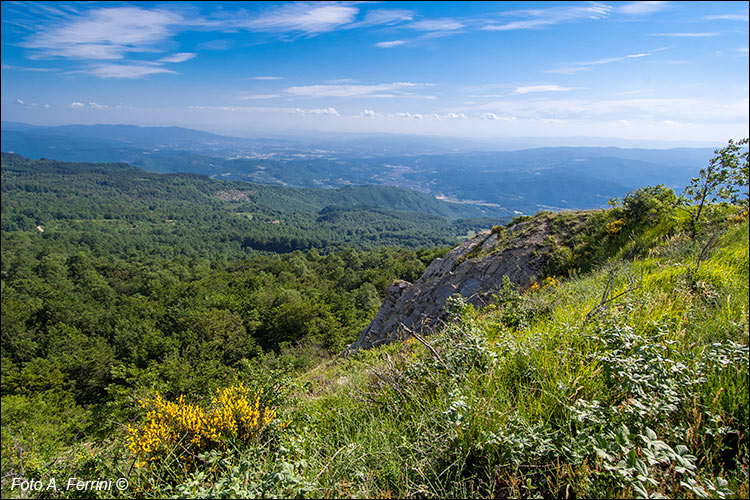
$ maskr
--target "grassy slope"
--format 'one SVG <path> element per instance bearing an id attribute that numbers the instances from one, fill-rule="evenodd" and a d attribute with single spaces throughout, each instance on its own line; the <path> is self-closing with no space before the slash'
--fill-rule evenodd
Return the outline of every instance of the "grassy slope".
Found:
<path id="1" fill-rule="evenodd" d="M 653 243 L 646 254 L 636 259 L 625 258 L 634 245 L 627 245 L 599 271 L 568 278 L 521 296 L 510 293 L 497 304 L 479 312 L 463 307 L 457 322 L 427 338 L 436 355 L 416 341 L 391 345 L 317 367 L 297 381 L 296 402 L 284 410 L 295 421 L 287 431 L 284 447 L 260 463 L 255 459 L 242 459 L 277 478 L 266 485 L 274 494 L 326 496 L 463 496 L 626 497 L 658 494 L 681 497 L 748 496 L 748 225 L 746 221 L 726 227 L 708 259 L 695 266 L 702 246 L 679 233 L 667 238 L 659 228 L 646 228 L 639 237 Z M 185 483 L 184 494 L 219 493 L 228 487 L 218 477 L 244 491 L 261 483 L 264 475 L 243 478 L 220 466 L 214 473 Z M 585 320 L 609 287 L 609 298 L 637 286 Z"/>
<path id="2" fill-rule="evenodd" d="M 313 432 L 304 432 L 308 471 L 319 471 L 330 463 L 314 484 L 318 494 L 351 495 L 526 496 L 630 496 L 659 493 L 671 496 L 696 496 L 729 480 L 728 489 L 740 497 L 748 497 L 748 437 L 748 222 L 728 229 L 709 258 L 696 270 L 694 244 L 679 235 L 652 249 L 647 257 L 634 260 L 616 259 L 602 270 L 526 294 L 517 308 L 511 301 L 478 313 L 466 308 L 460 321 L 428 339 L 443 360 L 437 358 L 416 342 L 391 346 L 323 367 L 308 375 L 322 393 L 304 396 L 300 415 Z M 586 321 L 587 312 L 595 308 L 611 278 L 612 296 L 639 285 Z M 525 318 L 525 327 L 509 328 L 514 313 Z"/>

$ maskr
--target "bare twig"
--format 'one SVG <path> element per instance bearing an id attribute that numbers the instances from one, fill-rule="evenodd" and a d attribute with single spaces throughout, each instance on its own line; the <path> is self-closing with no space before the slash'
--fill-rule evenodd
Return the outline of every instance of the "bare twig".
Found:
<path id="1" fill-rule="evenodd" d="M 447 369 L 449 369 L 447 365 L 434 348 L 424 339 L 418 334 L 414 331 L 407 327 L 403 323 L 399 323 L 403 328 L 412 335 L 420 342 L 428 348 L 433 354 L 443 365 Z"/>
<path id="2" fill-rule="evenodd" d="M 321 470 L 316 476 L 313 482 L 316 482 L 327 468 L 328 468 L 338 454 L 346 448 L 352 448 L 356 446 L 356 443 L 350 443 L 350 444 L 342 446 L 331 458 L 328 462 Z"/>
<path id="3" fill-rule="evenodd" d="M 609 291 L 615 277 L 614 272 L 610 274 L 607 284 L 605 286 L 605 290 L 602 296 L 600 303 L 590 310 L 587 314 L 584 320 L 584 325 L 588 323 L 597 313 L 603 310 L 608 303 L 612 302 L 620 297 L 636 290 L 642 288 L 643 274 L 643 270 L 641 267 L 641 272 L 640 283 L 636 286 L 628 289 L 614 296 L 608 297 L 610 292 Z"/>

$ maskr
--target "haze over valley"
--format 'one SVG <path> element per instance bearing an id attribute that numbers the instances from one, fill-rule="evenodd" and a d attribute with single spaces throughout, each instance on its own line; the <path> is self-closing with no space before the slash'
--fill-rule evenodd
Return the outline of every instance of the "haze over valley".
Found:
<path id="1" fill-rule="evenodd" d="M 512 150 L 492 150 L 492 142 L 410 136 L 374 136 L 310 139 L 247 139 L 227 137 L 181 128 L 149 128 L 115 125 L 36 127 L 15 123 L 4 123 L 1 139 L 6 150 L 32 158 L 54 158 L 62 161 L 123 162 L 160 173 L 179 172 L 202 174 L 217 179 L 313 188 L 333 188 L 354 185 L 386 185 L 411 189 L 443 200 L 485 207 L 484 214 L 532 214 L 539 210 L 584 209 L 605 207 L 610 198 L 621 197 L 644 184 L 664 184 L 674 189 L 683 187 L 712 156 L 714 148 L 632 149 L 610 147 L 553 147 Z"/>

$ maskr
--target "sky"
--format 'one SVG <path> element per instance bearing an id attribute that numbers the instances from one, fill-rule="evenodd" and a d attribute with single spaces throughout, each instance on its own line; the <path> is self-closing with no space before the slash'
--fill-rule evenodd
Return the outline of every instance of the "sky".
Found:
<path id="1" fill-rule="evenodd" d="M 43 125 L 112 123 L 148 126 L 180 126 L 238 136 L 332 132 L 395 133 L 487 138 L 530 137 L 607 137 L 637 140 L 720 142 L 748 136 L 748 2 L 167 2 L 1 2 L 1 120 Z"/>

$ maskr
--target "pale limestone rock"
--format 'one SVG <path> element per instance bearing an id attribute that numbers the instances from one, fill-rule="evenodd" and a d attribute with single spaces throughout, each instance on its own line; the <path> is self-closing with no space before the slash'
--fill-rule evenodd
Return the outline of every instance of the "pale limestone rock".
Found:
<path id="1" fill-rule="evenodd" d="M 347 351 L 370 348 L 409 336 L 408 329 L 419 331 L 428 329 L 445 316 L 444 308 L 447 298 L 454 294 L 460 294 L 476 307 L 486 305 L 493 294 L 502 288 L 504 276 L 508 276 L 512 282 L 521 287 L 529 285 L 541 277 L 550 248 L 545 242 L 550 230 L 550 217 L 536 217 L 530 220 L 516 224 L 498 233 L 484 231 L 450 251 L 441 259 L 435 259 L 427 268 L 419 280 L 412 284 L 399 280 L 388 288 L 386 298 L 376 317 L 361 333 L 359 339 L 348 347 Z"/>

